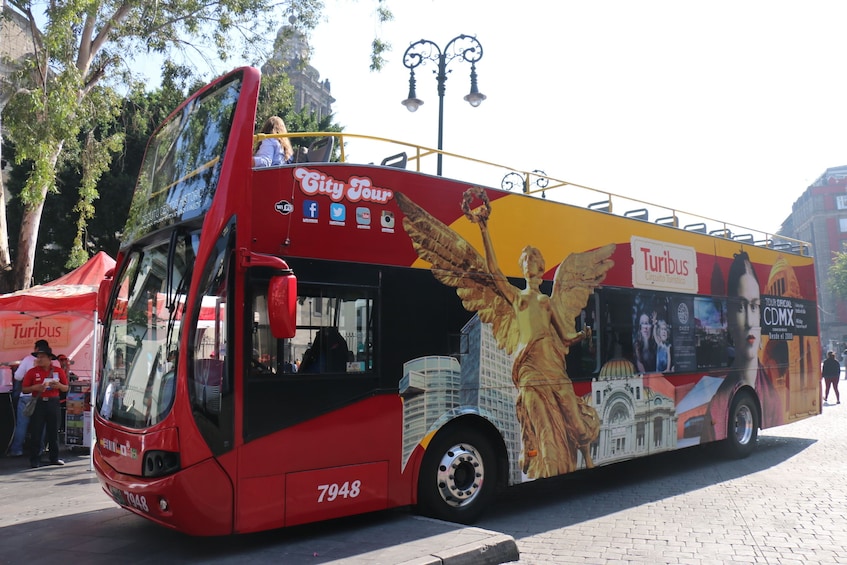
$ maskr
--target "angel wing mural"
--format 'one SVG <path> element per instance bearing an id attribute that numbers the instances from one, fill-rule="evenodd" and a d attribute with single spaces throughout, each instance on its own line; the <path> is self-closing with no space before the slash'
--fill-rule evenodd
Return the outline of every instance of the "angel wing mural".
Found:
<path id="1" fill-rule="evenodd" d="M 484 248 L 484 257 L 466 240 L 401 193 L 396 193 L 397 201 L 404 215 L 403 226 L 420 258 L 428 262 L 437 280 L 456 289 L 465 309 L 478 314 L 482 322 L 491 324 L 498 345 L 510 354 L 516 354 L 512 369 L 512 379 L 518 391 L 516 414 L 522 430 L 521 467 L 529 478 L 549 477 L 575 470 L 577 466 L 577 453 L 581 451 L 588 467 L 593 466 L 589 450 L 590 444 L 597 439 L 600 422 L 595 409 L 576 395 L 566 367 L 565 358 L 570 345 L 591 336 L 590 327 L 577 333 L 574 321 L 586 304 L 589 296 L 604 279 L 613 262 L 610 258 L 616 247 L 613 243 L 592 251 L 568 255 L 556 270 L 552 294 L 548 296 L 540 290 L 545 270 L 545 262 L 540 250 L 529 245 L 523 248 L 519 261 L 527 284 L 523 290 L 511 284 L 499 267 L 488 227 L 492 208 L 483 189 L 475 187 L 466 191 L 461 205 L 465 216 L 480 227 Z M 473 199 L 480 199 L 481 205 L 472 209 Z"/>

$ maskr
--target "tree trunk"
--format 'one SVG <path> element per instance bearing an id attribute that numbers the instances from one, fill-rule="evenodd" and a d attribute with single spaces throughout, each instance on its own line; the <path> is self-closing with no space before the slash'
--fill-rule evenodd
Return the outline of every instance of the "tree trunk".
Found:
<path id="1" fill-rule="evenodd" d="M 39 196 L 36 203 L 24 206 L 19 235 L 13 274 L 14 289 L 26 289 L 32 287 L 32 278 L 39 231 L 44 203 L 49 187 L 45 184 L 34 188 Z M 54 168 L 62 149 L 64 142 L 60 142 L 48 159 L 50 166 Z"/>
<path id="2" fill-rule="evenodd" d="M 6 209 L 6 202 L 4 176 L 2 169 L 2 160 L 0 160 L 0 293 L 10 292 L 14 288 L 11 288 L 12 277 L 10 272 L 12 268 L 8 239 L 8 229 Z M 6 104 L 7 99 L 5 95 L 0 103 L 0 113 Z M 0 147 L 2 147 L 2 120 L 0 117 Z M 5 1 L 3 5 L 5 8 Z"/>
<path id="3" fill-rule="evenodd" d="M 12 268 L 8 240 L 8 229 L 6 209 L 5 184 L 3 180 L 3 173 L 0 171 L 0 293 L 5 293 L 13 290 L 11 271 Z"/>

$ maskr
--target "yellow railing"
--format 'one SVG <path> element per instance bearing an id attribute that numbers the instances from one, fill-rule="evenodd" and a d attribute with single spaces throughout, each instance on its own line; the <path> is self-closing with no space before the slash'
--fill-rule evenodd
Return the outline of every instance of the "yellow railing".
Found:
<path id="1" fill-rule="evenodd" d="M 443 155 L 444 169 L 450 171 L 449 177 L 472 184 L 509 190 L 517 188 L 526 194 L 538 196 L 607 213 L 737 241 L 741 243 L 771 248 L 802 255 L 811 255 L 811 244 L 797 239 L 753 229 L 635 198 L 617 195 L 610 192 L 552 177 L 539 170 L 527 171 L 497 163 L 473 158 L 407 142 L 373 136 L 336 132 L 294 132 L 286 134 L 255 135 L 256 141 L 271 137 L 312 138 L 334 137 L 337 161 L 379 166 L 385 158 L 405 154 L 404 168 L 421 173 L 435 175 L 437 154 Z"/>

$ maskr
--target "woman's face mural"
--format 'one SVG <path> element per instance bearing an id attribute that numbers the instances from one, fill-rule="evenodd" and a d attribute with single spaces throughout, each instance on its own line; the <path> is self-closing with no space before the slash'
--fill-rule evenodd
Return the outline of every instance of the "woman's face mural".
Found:
<path id="1" fill-rule="evenodd" d="M 761 339 L 760 302 L 760 294 L 757 281 L 750 273 L 746 272 L 738 280 L 737 288 L 728 290 L 735 295 L 729 300 L 728 325 L 735 349 L 735 366 L 745 366 L 757 360 Z"/>

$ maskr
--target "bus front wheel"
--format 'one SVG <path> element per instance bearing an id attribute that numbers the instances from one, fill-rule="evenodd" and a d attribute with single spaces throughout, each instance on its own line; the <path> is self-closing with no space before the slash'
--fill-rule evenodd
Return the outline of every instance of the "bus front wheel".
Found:
<path id="1" fill-rule="evenodd" d="M 466 524 L 474 522 L 492 501 L 497 483 L 497 467 L 494 450 L 485 435 L 474 429 L 457 429 L 438 434 L 428 447 L 423 459 L 418 482 L 418 509 L 422 514 L 435 518 Z"/>
<path id="2" fill-rule="evenodd" d="M 759 424 L 759 415 L 757 405 L 752 395 L 748 393 L 742 393 L 735 396 L 731 405 L 728 421 L 727 438 L 724 443 L 724 450 L 726 455 L 731 458 L 738 459 L 747 457 L 753 452 L 757 439 Z"/>

